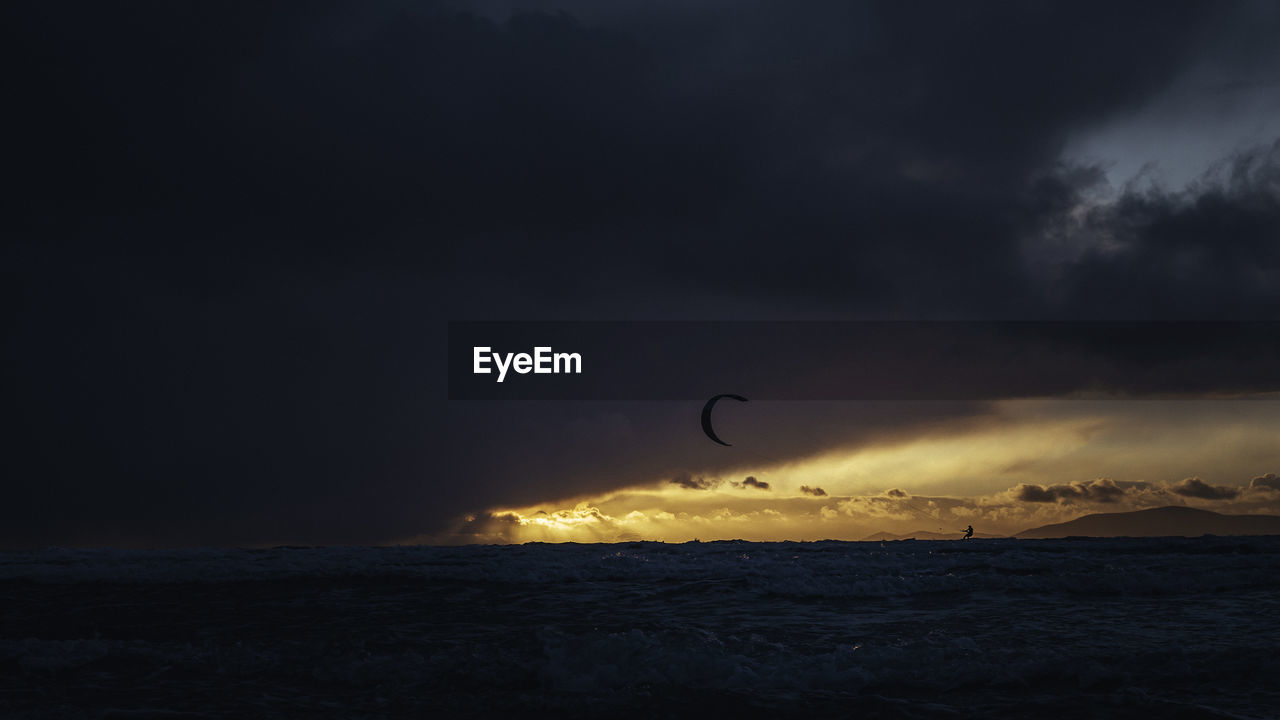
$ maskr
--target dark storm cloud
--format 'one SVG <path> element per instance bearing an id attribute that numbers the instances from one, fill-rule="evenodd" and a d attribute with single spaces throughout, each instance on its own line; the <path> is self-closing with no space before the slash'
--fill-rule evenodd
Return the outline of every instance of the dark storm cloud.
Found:
<path id="1" fill-rule="evenodd" d="M 486 512 L 469 515 L 460 519 L 450 531 L 457 538 L 459 543 L 474 543 L 481 544 L 493 542 L 509 533 L 520 524 L 520 519 L 517 515 L 510 513 L 495 513 Z"/>
<path id="2" fill-rule="evenodd" d="M 1027 502 L 1055 502 L 1059 496 L 1047 487 L 1031 484 L 1020 484 L 1015 490 L 1015 499 Z"/>
<path id="3" fill-rule="evenodd" d="M 1156 499 L 1167 502 L 1171 495 L 1208 500 L 1227 500 L 1239 497 L 1244 489 L 1240 487 L 1211 485 L 1195 477 L 1189 477 L 1175 483 L 1154 485 L 1146 482 L 1116 482 L 1105 477 L 1093 481 L 1047 486 L 1031 484 L 1021 484 L 1011 490 L 1014 499 L 1031 503 L 1073 502 L 1080 501 L 1106 503 L 1118 502 L 1126 497 Z M 1267 477 L 1256 478 L 1250 487 L 1266 487 Z"/>
<path id="4" fill-rule="evenodd" d="M 1280 491 L 1280 476 L 1273 473 L 1267 473 L 1267 474 L 1253 478 L 1248 486 L 1252 489 L 1256 488 L 1274 491 Z"/>
<path id="5" fill-rule="evenodd" d="M 1041 503 L 1082 501 L 1104 503 L 1114 503 L 1124 496 L 1126 490 L 1109 478 L 1102 478 L 1091 481 L 1045 486 L 1030 484 L 1019 484 L 1013 491 L 1013 497 L 1019 501 Z"/>
<path id="6" fill-rule="evenodd" d="M 1210 485 L 1195 477 L 1191 477 L 1182 480 L 1169 487 L 1170 491 L 1177 495 L 1202 499 L 1213 500 L 1229 499 L 1237 497 L 1241 492 L 1240 488 Z"/>
<path id="7" fill-rule="evenodd" d="M 736 487 L 747 488 L 752 488 L 760 490 L 769 491 L 771 485 L 767 482 L 759 480 L 753 476 L 747 476 L 741 483 L 735 482 L 732 484 Z"/>
<path id="8" fill-rule="evenodd" d="M 805 485 L 803 485 L 799 488 L 801 493 L 818 497 L 827 496 L 827 492 L 821 487 L 812 487 Z"/>
<path id="9" fill-rule="evenodd" d="M 745 466 L 741 454 L 708 456 L 684 443 L 685 410 L 444 406 L 444 320 L 504 318 L 1280 318 L 1274 146 L 1232 160 L 1224 177 L 1187 191 L 1126 190 L 1108 207 L 1085 208 L 1103 174 L 1058 162 L 1067 135 L 1134 109 L 1207 56 L 1264 72 L 1275 68 L 1276 14 L 1250 4 L 805 4 L 586 4 L 567 13 L 475 13 L 467 5 L 334 3 L 7 3 L 9 175 L 22 190 L 1 200 L 7 415 L 0 543 L 129 543 L 380 542 L 437 530 L 464 513 L 669 477 L 673 468 Z M 866 412 L 849 433 L 781 432 L 758 445 L 775 458 L 874 436 L 883 413 Z M 905 411 L 885 422 L 892 432 L 981 412 L 978 404 L 940 413 Z"/>
<path id="10" fill-rule="evenodd" d="M 909 497 L 909 494 L 902 490 L 897 488 L 892 488 L 885 491 L 883 494 L 888 497 L 893 498 L 905 498 Z"/>
<path id="11" fill-rule="evenodd" d="M 694 477 L 688 473 L 680 473 L 669 480 L 670 483 L 686 489 L 697 490 L 708 490 L 713 489 L 720 484 L 719 481 L 711 480 L 700 477 Z"/>
<path id="12" fill-rule="evenodd" d="M 658 275 L 689 293 L 730 293 L 801 311 L 818 305 L 843 313 L 1006 315 L 1017 298 L 1020 312 L 1065 313 L 1021 266 L 1024 237 L 1076 205 L 1086 174 L 1060 175 L 1055 166 L 1063 136 L 1073 128 L 1138 105 L 1185 66 L 1221 45 L 1254 42 L 1236 30 L 1244 21 L 1209 3 L 1169 3 L 1158 10 L 1091 5 L 998 6 L 937 4 L 922 13 L 894 4 L 682 8 L 678 4 L 596 17 L 532 13 L 495 20 L 431 3 L 412 10 L 336 2 L 295 11 L 290 5 L 245 3 L 205 10 L 145 4 L 83 7 L 79 23 L 36 5 L 24 8 L 28 51 L 44 70 L 24 83 L 35 101 L 21 167 L 35 191 L 21 214 L 21 229 L 38 233 L 38 223 L 115 219 L 113 250 L 161 248 L 189 258 L 230 260 L 251 248 L 253 261 L 389 264 L 483 280 L 457 283 L 451 305 L 510 316 L 493 298 L 547 304 L 584 292 L 643 314 L 661 301 L 621 290 Z M 1158 244 L 1168 220 L 1196 246 L 1213 247 L 1177 209 L 1156 207 L 1113 220 Z M 1066 270 L 1070 302 L 1089 302 L 1090 255 Z M 1169 262 L 1143 268 L 1151 283 L 1185 280 Z M 1250 210 L 1226 197 L 1218 221 L 1248 223 Z M 1243 273 L 1248 256 L 1237 253 L 1215 276 Z M 1148 255 L 1138 248 L 1117 269 L 1137 268 Z M 1148 315 L 1136 292 L 1124 310 Z M 76 213 L 57 212 L 67 196 L 76 197 Z M 190 225 L 217 232 L 198 238 Z"/>
<path id="13" fill-rule="evenodd" d="M 1275 318 L 1280 310 L 1277 283 L 1280 273 L 1280 167 L 1280 142 L 1241 152 L 1185 191 L 1138 186 L 1127 189 L 1115 203 L 1089 211 L 1081 223 L 1069 232 L 1086 249 L 1061 276 L 1059 289 L 1072 312 L 1099 317 L 1124 315 L 1194 319 L 1221 317 Z"/>

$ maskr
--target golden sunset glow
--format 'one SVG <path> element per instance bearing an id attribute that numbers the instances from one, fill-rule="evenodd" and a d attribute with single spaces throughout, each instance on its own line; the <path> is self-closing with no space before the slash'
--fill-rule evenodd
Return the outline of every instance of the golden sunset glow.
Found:
<path id="1" fill-rule="evenodd" d="M 727 472 L 691 471 L 602 494 L 517 507 L 499 507 L 469 522 L 472 539 L 480 542 L 661 540 L 668 542 L 723 539 L 768 540 L 862 539 L 876 533 L 956 533 L 971 522 L 979 532 L 1003 535 L 1092 512 L 1111 512 L 1174 504 L 1213 508 L 1225 512 L 1280 512 L 1280 492 L 1264 484 L 1249 488 L 1250 481 L 1276 467 L 1275 439 L 1280 436 L 1280 404 L 1256 399 L 1185 401 L 1033 400 L 1003 402 L 982 418 L 938 426 L 926 434 L 851 448 L 840 448 L 783 462 L 754 462 L 749 448 L 724 450 L 744 457 Z M 1190 478 L 1218 491 L 1202 491 Z"/>

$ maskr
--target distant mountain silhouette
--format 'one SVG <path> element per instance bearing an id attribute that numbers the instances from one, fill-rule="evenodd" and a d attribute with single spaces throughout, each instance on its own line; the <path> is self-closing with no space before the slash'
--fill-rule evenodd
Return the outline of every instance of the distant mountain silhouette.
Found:
<path id="1" fill-rule="evenodd" d="M 887 532 L 880 532 L 864 537 L 863 541 L 888 541 L 909 539 L 926 540 L 960 540 L 963 535 L 963 531 L 949 532 L 941 532 L 920 530 L 915 532 L 900 534 L 895 534 Z M 974 538 L 995 538 L 1008 536 L 974 532 Z"/>
<path id="2" fill-rule="evenodd" d="M 1280 515 L 1226 515 L 1206 510 L 1176 506 L 1167 506 L 1159 508 L 1129 512 L 1089 514 L 1070 521 L 1033 528 L 1019 533 L 1013 537 L 1028 539 L 1041 538 L 1059 538 L 1071 536 L 1098 537 L 1150 537 L 1173 536 L 1196 537 L 1203 535 L 1280 535 Z"/>

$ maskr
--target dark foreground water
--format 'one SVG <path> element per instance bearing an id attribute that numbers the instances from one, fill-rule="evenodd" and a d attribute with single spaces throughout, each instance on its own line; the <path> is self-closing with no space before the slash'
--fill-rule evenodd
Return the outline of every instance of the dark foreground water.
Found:
<path id="1" fill-rule="evenodd" d="M 1205 538 L 1197 539 L 855 543 L 716 543 L 142 552 L 57 550 L 0 554 L 0 717 L 431 717 L 504 715 L 562 717 L 768 716 L 905 718 L 1036 717 L 1280 718 L 1280 538 Z"/>

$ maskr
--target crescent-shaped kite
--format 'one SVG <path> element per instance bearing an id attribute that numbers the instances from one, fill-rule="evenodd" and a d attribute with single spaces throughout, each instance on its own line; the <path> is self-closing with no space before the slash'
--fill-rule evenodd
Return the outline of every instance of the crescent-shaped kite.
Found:
<path id="1" fill-rule="evenodd" d="M 713 441 L 724 446 L 730 446 L 730 444 L 720 439 L 714 431 L 712 424 L 712 412 L 715 405 L 718 401 L 724 398 L 729 398 L 741 402 L 748 402 L 747 398 L 734 394 L 720 394 L 712 397 L 707 401 L 702 410 L 701 417 L 701 423 L 704 433 Z"/>

